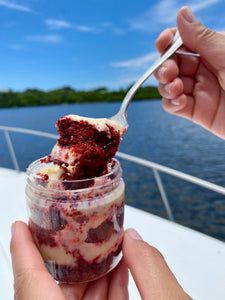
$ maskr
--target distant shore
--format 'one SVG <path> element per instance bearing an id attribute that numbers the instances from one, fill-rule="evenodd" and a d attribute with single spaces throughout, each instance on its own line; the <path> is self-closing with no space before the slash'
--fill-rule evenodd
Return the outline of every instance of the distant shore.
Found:
<path id="1" fill-rule="evenodd" d="M 93 90 L 87 91 L 79 91 L 68 87 L 61 88 L 49 91 L 44 91 L 36 89 L 28 89 L 22 92 L 15 92 L 11 90 L 5 91 L 0 91 L 0 108 L 20 107 L 33 106 L 63 104 L 88 103 L 109 102 L 122 101 L 130 87 L 126 89 L 122 89 L 115 91 L 110 91 L 104 87 Z M 161 98 L 159 93 L 157 87 L 151 86 L 144 86 L 139 89 L 134 98 L 134 100 L 153 99 L 157 99 Z"/>

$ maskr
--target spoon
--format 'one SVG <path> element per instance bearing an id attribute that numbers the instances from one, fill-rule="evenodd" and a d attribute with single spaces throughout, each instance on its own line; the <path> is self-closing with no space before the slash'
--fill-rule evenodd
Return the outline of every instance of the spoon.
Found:
<path id="1" fill-rule="evenodd" d="M 127 114 L 127 110 L 130 102 L 134 96 L 137 91 L 141 86 L 152 74 L 159 66 L 163 63 L 173 54 L 178 50 L 183 43 L 180 36 L 178 31 L 177 31 L 173 39 L 170 47 L 159 59 L 155 61 L 152 65 L 129 90 L 126 95 L 121 105 L 119 112 L 115 115 L 110 118 L 112 120 L 116 122 L 122 126 L 123 128 L 127 129 L 128 125 L 127 119 L 126 118 Z M 186 53 L 181 53 L 184 54 L 188 54 Z"/>

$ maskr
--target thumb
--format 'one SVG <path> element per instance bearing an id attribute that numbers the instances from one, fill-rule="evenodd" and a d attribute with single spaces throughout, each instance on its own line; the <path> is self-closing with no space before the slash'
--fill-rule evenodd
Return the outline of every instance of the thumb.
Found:
<path id="1" fill-rule="evenodd" d="M 188 49 L 192 51 L 200 54 L 202 58 L 206 59 L 213 67 L 219 68 L 224 60 L 225 39 L 225 35 L 221 33 L 216 32 L 202 25 L 197 19 L 189 7 L 183 7 L 179 12 L 177 16 L 177 24 L 179 32 L 184 44 Z"/>
<path id="2" fill-rule="evenodd" d="M 20 221 L 18 221 L 12 224 L 12 236 L 10 246 L 11 255 L 12 259 L 12 264 L 14 276 L 14 287 L 15 299 L 55 299 L 60 300 L 65 299 L 59 287 L 55 282 L 51 275 L 48 272 L 46 268 L 39 252 L 34 242 L 29 229 L 27 225 Z"/>
<path id="3" fill-rule="evenodd" d="M 142 240 L 138 233 L 133 229 L 129 229 L 124 233 L 123 248 L 123 255 L 126 262 L 130 270 L 138 289 L 142 299 L 150 299 L 154 300 L 163 299 L 173 299 L 186 300 L 191 299 L 183 290 L 170 270 L 163 257 L 159 251 Z"/>

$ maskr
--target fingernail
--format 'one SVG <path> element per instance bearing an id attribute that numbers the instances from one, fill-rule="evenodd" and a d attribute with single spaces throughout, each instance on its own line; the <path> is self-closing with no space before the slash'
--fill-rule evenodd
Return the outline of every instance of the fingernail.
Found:
<path id="1" fill-rule="evenodd" d="M 142 238 L 137 231 L 132 228 L 128 229 L 126 232 L 129 236 L 131 238 L 135 240 L 144 240 Z"/>
<path id="2" fill-rule="evenodd" d="M 164 74 L 167 68 L 165 67 L 160 67 L 158 71 L 158 76 L 160 81 L 163 81 L 164 79 Z"/>
<path id="3" fill-rule="evenodd" d="M 180 105 L 180 101 L 177 99 L 172 99 L 171 102 L 171 104 L 176 106 Z"/>
<path id="4" fill-rule="evenodd" d="M 197 20 L 195 16 L 189 7 L 185 7 L 182 12 L 182 14 L 184 18 L 187 22 L 192 23 L 196 22 Z"/>
<path id="5" fill-rule="evenodd" d="M 167 84 L 164 86 L 164 90 L 165 90 L 167 94 L 170 94 L 171 84 Z"/>

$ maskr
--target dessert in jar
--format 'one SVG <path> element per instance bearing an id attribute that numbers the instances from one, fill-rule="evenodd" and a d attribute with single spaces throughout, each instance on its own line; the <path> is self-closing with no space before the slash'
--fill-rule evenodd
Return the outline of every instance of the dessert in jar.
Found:
<path id="1" fill-rule="evenodd" d="M 60 136 L 50 155 L 34 162 L 28 167 L 28 177 L 26 189 L 26 195 L 29 218 L 29 226 L 36 244 L 44 260 L 46 267 L 55 279 L 62 282 L 85 282 L 99 278 L 114 268 L 118 263 L 121 257 L 121 246 L 123 234 L 124 199 L 124 184 L 120 164 L 114 157 L 124 130 L 115 122 L 105 119 L 96 119 L 84 118 L 74 115 L 70 115 L 61 118 L 57 123 L 58 131 Z"/>

